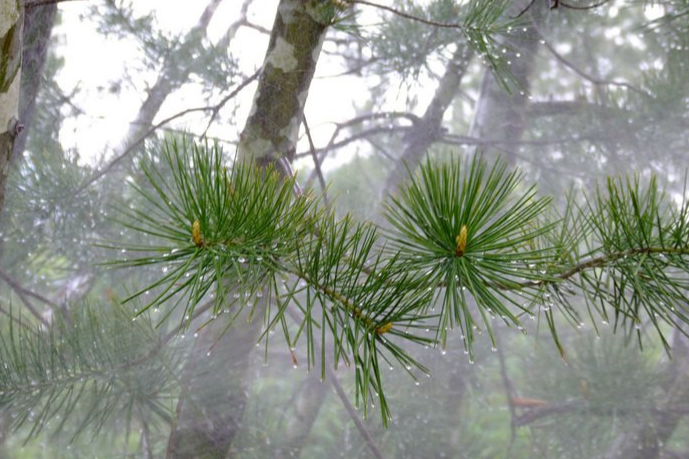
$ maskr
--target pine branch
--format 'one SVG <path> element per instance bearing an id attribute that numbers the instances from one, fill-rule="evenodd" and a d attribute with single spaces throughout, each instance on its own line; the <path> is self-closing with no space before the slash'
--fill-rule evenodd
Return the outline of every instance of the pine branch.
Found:
<path id="1" fill-rule="evenodd" d="M 66 428 L 68 419 L 75 421 L 76 430 L 70 434 L 76 436 L 89 428 L 96 432 L 102 429 L 117 409 L 140 404 L 146 408 L 143 412 L 152 412 L 165 420 L 167 409 L 162 398 L 172 387 L 169 370 L 175 366 L 165 354 L 158 354 L 153 358 L 139 361 L 137 365 L 130 364 L 158 342 L 155 333 L 143 320 L 132 323 L 131 316 L 117 306 L 107 308 L 85 305 L 75 310 L 68 324 L 58 316 L 47 328 L 16 329 L 10 321 L 9 330 L 0 337 L 0 357 L 4 363 L 0 370 L 0 410 L 12 413 L 12 426 L 16 429 L 26 424 L 30 426 L 28 436 L 32 438 L 48 427 L 49 420 L 61 419 L 49 428 L 56 433 Z"/>
<path id="2" fill-rule="evenodd" d="M 232 310 L 235 316 L 268 286 L 268 294 L 277 301 L 266 315 L 265 335 L 280 326 L 290 347 L 306 338 L 309 367 L 318 363 L 325 372 L 325 354 L 314 352 L 316 332 L 333 339 L 333 363 L 355 364 L 357 399 L 366 408 L 377 400 L 385 424 L 389 416 L 380 369 L 381 361 L 396 361 L 413 376 L 428 371 L 400 345 L 405 342 L 443 347 L 456 327 L 472 359 L 475 336 L 484 326 L 496 346 L 491 321 L 497 317 L 523 331 L 521 317 L 542 313 L 561 354 L 566 355 L 556 329 L 556 309 L 578 327 L 582 308 L 571 303 L 574 294 L 585 300 L 588 315 L 613 321 L 627 333 L 637 333 L 643 319 L 650 322 L 666 345 L 662 323 L 674 325 L 689 321 L 689 204 L 677 209 L 665 200 L 654 178 L 646 187 L 633 178 L 612 180 L 586 198 L 585 205 L 577 205 L 571 197 L 562 216 L 548 215 L 550 200 L 538 196 L 534 188 L 523 188 L 519 172 L 507 172 L 504 162 L 489 166 L 481 160 L 435 166 L 429 160 L 410 184 L 389 199 L 385 210 L 390 229 L 383 232 L 369 224 L 355 223 L 350 216 L 339 220 L 308 193 L 294 193 L 294 178 L 281 178 L 274 170 L 260 170 L 251 165 L 237 164 L 227 170 L 220 148 L 182 143 L 167 144 L 154 156 L 163 162 L 143 166 L 148 184 L 135 186 L 143 202 L 123 212 L 126 228 L 160 239 L 162 245 L 126 247 L 127 252 L 142 255 L 114 263 L 118 266 L 164 265 L 162 277 L 130 297 L 137 298 L 149 291 L 157 293 L 141 312 L 155 305 L 170 310 L 184 304 L 183 318 L 195 315 L 197 306 L 210 294 L 214 295 L 213 315 Z M 285 325 L 284 313 L 291 304 L 301 309 L 305 319 L 295 332 Z M 238 287 L 243 293 L 228 293 Z M 423 330 L 436 332 L 429 337 Z"/>

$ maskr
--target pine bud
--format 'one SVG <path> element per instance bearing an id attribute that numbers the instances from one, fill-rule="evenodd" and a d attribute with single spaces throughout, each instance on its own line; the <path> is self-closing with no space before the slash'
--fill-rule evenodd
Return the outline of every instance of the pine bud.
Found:
<path id="1" fill-rule="evenodd" d="M 195 245 L 199 247 L 203 247 L 203 240 L 201 234 L 200 223 L 198 219 L 193 222 L 193 223 L 191 227 L 191 231 L 192 239 Z"/>
<path id="2" fill-rule="evenodd" d="M 467 235 L 468 230 L 466 225 L 462 225 L 459 235 L 456 236 L 456 249 L 455 253 L 458 258 L 464 255 L 466 249 Z"/>

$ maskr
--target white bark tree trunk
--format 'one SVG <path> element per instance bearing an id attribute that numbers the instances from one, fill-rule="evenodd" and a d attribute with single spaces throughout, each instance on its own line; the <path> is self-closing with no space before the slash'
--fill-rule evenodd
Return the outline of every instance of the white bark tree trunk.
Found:
<path id="1" fill-rule="evenodd" d="M 243 414 L 247 399 L 249 358 L 260 331 L 261 311 L 258 307 L 251 322 L 238 318 L 233 326 L 227 330 L 227 319 L 222 315 L 201 331 L 188 362 L 187 369 L 190 376 L 185 382 L 167 452 L 167 459 L 224 459 L 232 456 L 231 445 L 241 427 Z M 328 24 L 322 22 L 317 10 L 318 3 L 295 0 L 280 0 L 279 5 L 250 115 L 240 137 L 239 158 L 260 166 L 275 165 L 284 175 L 291 172 L 289 164 L 294 157 L 304 106 Z M 211 343 L 215 349 L 208 355 Z"/>
<path id="2" fill-rule="evenodd" d="M 3 208 L 10 163 L 16 137 L 20 134 L 23 128 L 19 119 L 19 102 L 22 49 L 23 17 L 23 9 L 18 0 L 0 0 L 0 216 Z"/>

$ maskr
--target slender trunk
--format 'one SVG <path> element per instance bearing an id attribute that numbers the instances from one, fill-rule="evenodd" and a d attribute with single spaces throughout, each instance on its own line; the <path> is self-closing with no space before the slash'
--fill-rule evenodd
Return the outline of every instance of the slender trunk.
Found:
<path id="1" fill-rule="evenodd" d="M 247 399 L 246 373 L 249 367 L 251 354 L 260 331 L 261 322 L 260 318 L 251 320 L 246 313 L 236 319 L 236 325 L 227 331 L 227 321 L 218 318 L 199 332 L 186 365 L 183 380 L 183 389 L 178 403 L 176 416 L 172 434 L 169 439 L 167 454 L 167 459 L 223 459 L 227 457 L 229 449 L 239 430 Z"/>
<path id="2" fill-rule="evenodd" d="M 22 54 L 23 8 L 18 0 L 0 0 L 0 216 L 4 204 L 8 174 L 15 142 L 23 127 L 19 119 L 19 105 L 20 79 L 22 64 Z"/>
<path id="3" fill-rule="evenodd" d="M 442 135 L 442 124 L 444 115 L 458 92 L 462 80 L 465 74 L 473 53 L 471 48 L 464 42 L 457 44 L 457 48 L 448 63 L 445 72 L 438 85 L 433 98 L 422 117 L 413 127 L 406 139 L 406 146 L 400 159 L 388 177 L 383 191 L 383 195 L 393 192 L 407 178 L 407 169 L 414 170 L 418 165 L 428 149 Z"/>
<path id="4" fill-rule="evenodd" d="M 299 458 L 317 418 L 321 408 L 331 388 L 330 380 L 320 380 L 320 372 L 312 372 L 306 379 L 296 396 L 293 406 L 293 411 L 290 415 L 289 420 L 282 434 L 282 439 L 274 457 L 278 457 Z"/>
<path id="5" fill-rule="evenodd" d="M 320 22 L 318 4 L 299 0 L 280 0 L 279 5 L 250 115 L 240 138 L 239 155 L 242 160 L 253 161 L 260 165 L 276 164 L 283 173 L 290 173 L 289 163 L 294 155 L 305 102 L 328 24 Z M 247 398 L 248 377 L 247 364 L 250 352 L 259 335 L 262 310 L 258 306 L 251 325 L 237 322 L 219 337 L 218 332 L 225 329 L 227 325 L 225 316 L 221 316 L 203 330 L 203 337 L 193 349 L 187 365 L 188 374 L 199 374 L 197 366 L 200 361 L 209 374 L 205 377 L 189 378 L 179 402 L 176 422 L 171 433 L 167 459 L 223 459 L 227 456 L 234 438 L 241 427 L 243 413 Z M 225 394 L 219 394 L 212 387 L 207 391 L 205 378 L 224 383 Z M 210 342 L 215 342 L 215 348 L 210 355 L 206 355 Z M 221 349 L 234 350 L 229 357 Z"/>
<path id="6" fill-rule="evenodd" d="M 620 435 L 612 445 L 605 458 L 610 459 L 622 458 L 627 459 L 658 459 L 662 455 L 664 447 L 675 431 L 685 415 L 677 412 L 671 412 L 671 408 L 685 404 L 689 397 L 689 340 L 681 329 L 676 329 L 674 333 L 672 350 L 673 364 L 670 371 L 670 376 L 664 388 L 666 396 L 657 412 L 639 421 L 636 427 L 631 430 Z"/>
<path id="7" fill-rule="evenodd" d="M 25 12 L 23 40 L 23 49 L 20 96 L 19 101 L 19 118 L 25 127 L 25 133 L 17 138 L 14 145 L 11 163 L 16 164 L 25 148 L 28 135 L 33 120 L 36 100 L 41 87 L 43 68 L 46 58 L 52 30 L 57 12 L 57 4 L 51 4 L 27 8 Z"/>
<path id="8" fill-rule="evenodd" d="M 141 106 L 135 118 L 130 124 L 129 129 L 124 141 L 115 156 L 119 156 L 133 142 L 149 129 L 153 120 L 169 95 L 187 81 L 194 66 L 193 63 L 188 62 L 189 56 L 193 54 L 195 48 L 201 45 L 201 38 L 205 35 L 210 22 L 222 0 L 210 0 L 200 17 L 196 25 L 189 32 L 182 46 L 166 59 L 155 83 L 148 91 L 147 97 Z"/>
<path id="9" fill-rule="evenodd" d="M 529 103 L 530 80 L 536 65 L 536 56 L 539 45 L 537 30 L 533 24 L 537 24 L 542 21 L 545 2 L 535 2 L 525 14 L 531 19 L 532 25 L 527 24 L 519 33 L 505 40 L 504 44 L 509 48 L 504 57 L 510 61 L 509 69 L 513 77 L 516 88 L 510 93 L 506 92 L 491 72 L 486 72 L 482 84 L 481 93 L 477 103 L 474 117 L 470 131 L 470 136 L 485 141 L 499 141 L 500 149 L 499 153 L 513 166 L 517 163 L 518 151 L 517 141 L 521 140 L 526 126 L 526 115 Z"/>

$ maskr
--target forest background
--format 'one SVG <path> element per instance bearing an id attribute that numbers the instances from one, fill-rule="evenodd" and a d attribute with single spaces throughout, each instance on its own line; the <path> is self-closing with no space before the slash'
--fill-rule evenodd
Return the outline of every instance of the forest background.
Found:
<path id="1" fill-rule="evenodd" d="M 318 2 L 315 38 L 325 37 L 321 47 L 272 18 L 310 2 L 212 0 L 179 18 L 172 3 L 109 1 L 26 2 L 22 36 L 21 96 L 17 118 L 25 129 L 16 131 L 1 223 L 0 269 L 3 330 L 0 399 L 4 457 L 242 457 L 689 458 L 689 344 L 681 331 L 686 312 L 686 241 L 665 251 L 664 237 L 686 238 L 686 180 L 689 108 L 689 2 L 527 2 Z M 461 301 L 462 310 L 487 319 L 453 324 L 469 327 L 442 333 L 431 320 L 418 322 L 421 346 L 403 344 L 404 353 L 423 365 L 410 376 L 399 362 L 383 363 L 373 374 L 384 382 L 386 401 L 369 394 L 356 365 L 320 366 L 320 349 L 337 348 L 337 337 L 290 342 L 309 308 L 290 306 L 274 328 L 240 317 L 226 334 L 223 321 L 206 322 L 235 305 L 261 303 L 265 290 L 227 291 L 228 303 L 218 306 L 211 290 L 159 299 L 168 271 L 181 265 L 161 259 L 174 253 L 144 224 L 145 195 L 156 197 L 156 183 L 179 183 L 182 166 L 198 166 L 223 148 L 225 165 L 248 145 L 261 124 L 278 152 L 267 160 L 284 172 L 286 159 L 297 172 L 296 183 L 322 197 L 316 206 L 330 206 L 337 218 L 375 221 L 382 234 L 401 235 L 388 215 L 413 204 L 403 190 L 411 172 L 421 168 L 438 180 L 431 163 L 456 165 L 467 175 L 472 159 L 481 154 L 489 171 L 497 157 L 523 174 L 511 193 L 552 198 L 552 210 L 570 221 L 571 247 L 585 247 L 592 235 L 630 254 L 561 290 L 542 289 L 526 299 L 519 326 L 492 310 L 486 296 Z M 262 64 L 265 50 L 275 51 L 279 33 L 305 40 L 308 67 L 295 82 L 268 72 L 287 63 Z M 184 221 L 186 246 L 202 249 L 208 231 L 193 218 Z M 295 303 L 311 304 L 301 279 L 287 278 L 282 291 Z M 523 228 L 524 246 L 546 244 L 542 229 Z M 527 278 L 539 283 L 552 276 L 536 260 Z M 132 253 L 144 247 L 167 249 L 139 264 Z M 632 243 L 647 247 L 643 228 L 664 250 L 640 252 Z M 455 257 L 462 258 L 460 224 L 451 235 Z M 101 264 L 111 259 L 138 266 L 122 271 Z M 285 182 L 267 180 L 262 192 L 280 192 Z M 381 321 L 372 334 L 379 340 L 389 331 Z M 366 241 L 366 230 L 352 229 L 358 244 Z M 172 308 L 179 298 L 197 309 Z M 528 223 L 548 227 L 549 221 L 534 218 Z M 578 211 L 595 215 L 577 221 Z"/>

